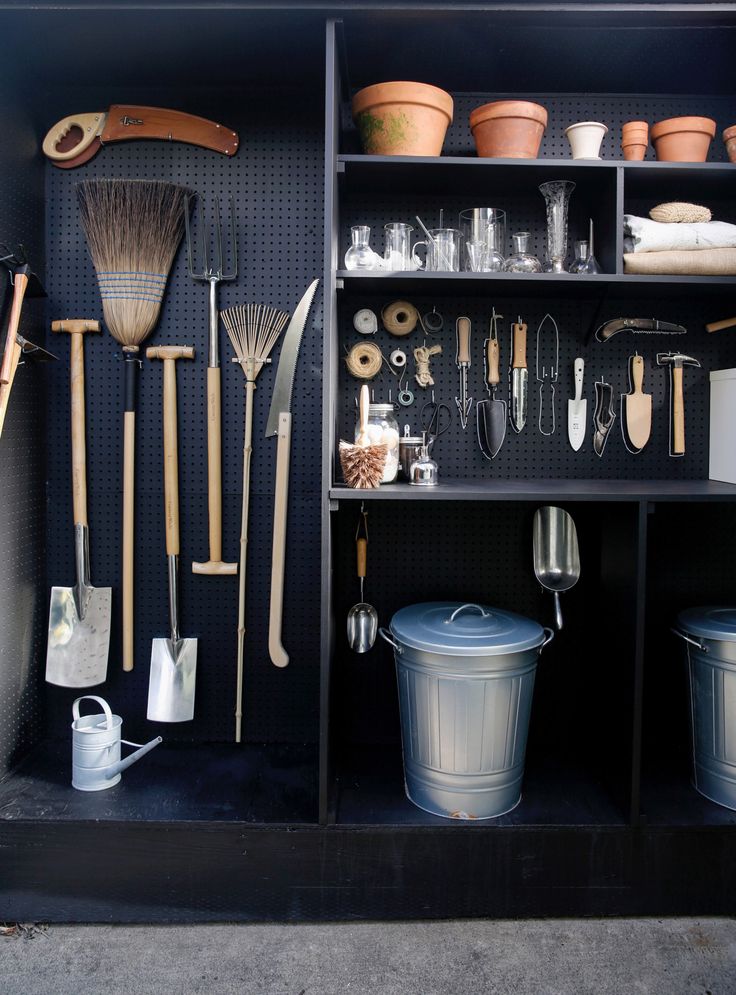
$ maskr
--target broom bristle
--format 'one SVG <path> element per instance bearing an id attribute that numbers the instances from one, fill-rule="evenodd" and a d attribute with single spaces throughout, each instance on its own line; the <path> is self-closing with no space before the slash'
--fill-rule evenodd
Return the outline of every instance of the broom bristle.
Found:
<path id="1" fill-rule="evenodd" d="M 366 489 L 379 487 L 383 476 L 388 450 L 387 446 L 383 443 L 366 446 L 354 445 L 340 439 L 339 448 L 339 455 L 345 481 L 349 487 Z"/>
<path id="2" fill-rule="evenodd" d="M 191 192 L 185 187 L 162 181 L 101 179 L 83 181 L 76 186 L 81 220 L 97 275 L 105 321 L 113 337 L 131 351 L 136 351 L 157 322 L 168 275 L 184 231 L 185 196 Z"/>

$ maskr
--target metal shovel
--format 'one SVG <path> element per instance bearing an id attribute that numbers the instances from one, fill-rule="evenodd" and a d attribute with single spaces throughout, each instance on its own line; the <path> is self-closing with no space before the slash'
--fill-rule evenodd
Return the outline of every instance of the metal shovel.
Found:
<path id="1" fill-rule="evenodd" d="M 501 315 L 497 315 L 494 308 L 492 314 L 489 337 L 485 342 L 485 379 L 491 398 L 477 402 L 476 409 L 478 442 L 483 456 L 491 461 L 496 456 L 504 441 L 507 421 L 507 406 L 505 400 L 496 397 L 500 381 L 499 358 L 499 345 L 497 329 L 497 322 Z"/>
<path id="2" fill-rule="evenodd" d="M 357 653 L 365 653 L 373 647 L 377 633 L 378 620 L 376 609 L 364 601 L 364 582 L 367 570 L 367 525 L 364 525 L 366 532 L 366 537 L 356 537 L 357 571 L 360 582 L 360 602 L 356 604 L 350 609 L 347 619 L 347 637 L 350 648 Z M 363 522 L 367 522 L 363 512 L 364 517 Z"/>
<path id="3" fill-rule="evenodd" d="M 153 638 L 152 647 L 147 716 L 148 720 L 164 722 L 179 722 L 193 720 L 194 708 L 197 650 L 197 638 L 180 638 L 178 619 L 178 563 L 180 547 L 179 528 L 177 413 L 175 363 L 180 358 L 194 359 L 194 348 L 184 346 L 149 347 L 146 351 L 147 358 L 163 359 L 164 364 L 163 413 L 164 447 L 164 483 L 166 546 L 169 588 L 170 638 Z"/>
<path id="4" fill-rule="evenodd" d="M 106 680 L 111 624 L 111 588 L 94 588 L 90 582 L 89 547 L 87 509 L 85 422 L 84 349 L 83 335 L 88 332 L 100 332 L 99 321 L 68 320 L 52 322 L 52 332 L 65 332 L 71 335 L 70 377 L 71 381 L 72 474 L 76 577 L 76 587 L 52 587 L 50 605 L 46 668 L 46 681 L 63 687 L 82 688 L 101 684 Z"/>
<path id="5" fill-rule="evenodd" d="M 544 588 L 553 592 L 555 601 L 555 623 L 558 630 L 562 630 L 563 624 L 559 594 L 570 589 L 579 581 L 580 571 L 579 551 L 576 528 L 573 520 L 569 514 L 561 508 L 550 506 L 544 506 L 536 511 L 533 524 L 533 546 L 534 568 L 536 578 Z"/>

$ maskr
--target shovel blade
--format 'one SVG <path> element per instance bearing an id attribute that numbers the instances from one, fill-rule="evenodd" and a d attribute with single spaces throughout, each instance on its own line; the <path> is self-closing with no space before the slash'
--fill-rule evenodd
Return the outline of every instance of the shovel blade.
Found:
<path id="1" fill-rule="evenodd" d="M 84 688 L 102 684 L 106 679 L 109 651 L 111 616 L 111 588 L 88 588 L 83 619 L 79 617 L 73 587 L 53 587 L 51 593 L 46 666 L 46 682 L 69 688 Z"/>
<path id="2" fill-rule="evenodd" d="M 492 460 L 496 456 L 504 441 L 507 421 L 507 410 L 506 403 L 501 400 L 485 400 L 478 403 L 476 408 L 477 418 L 477 432 L 479 445 L 482 453 L 487 459 Z"/>
<path id="3" fill-rule="evenodd" d="M 180 639 L 175 642 L 167 638 L 153 638 L 152 647 L 147 716 L 150 721 L 171 722 L 192 721 L 194 714 L 195 687 L 197 652 L 197 638 Z"/>

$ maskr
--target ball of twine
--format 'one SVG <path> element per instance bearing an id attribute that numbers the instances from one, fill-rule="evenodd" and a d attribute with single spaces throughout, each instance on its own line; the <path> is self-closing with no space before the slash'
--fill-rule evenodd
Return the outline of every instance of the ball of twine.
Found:
<path id="1" fill-rule="evenodd" d="M 395 336 L 401 337 L 410 334 L 415 328 L 419 319 L 419 314 L 415 306 L 406 301 L 396 301 L 383 307 L 381 315 L 382 321 L 386 331 Z"/>
<path id="2" fill-rule="evenodd" d="M 711 221 L 712 215 L 708 208 L 698 205 L 685 202 L 669 202 L 653 207 L 649 212 L 649 216 L 653 221 L 668 223 L 701 223 Z"/>
<path id="3" fill-rule="evenodd" d="M 361 342 L 354 345 L 349 351 L 345 359 L 349 373 L 357 379 L 370 380 L 380 372 L 384 359 L 380 349 L 374 342 Z"/>

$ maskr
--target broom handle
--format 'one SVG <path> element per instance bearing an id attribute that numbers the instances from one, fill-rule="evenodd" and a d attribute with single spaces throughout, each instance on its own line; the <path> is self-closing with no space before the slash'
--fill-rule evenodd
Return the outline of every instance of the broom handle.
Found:
<path id="1" fill-rule="evenodd" d="M 136 354 L 126 354 L 125 361 L 124 457 L 123 470 L 122 608 L 123 670 L 128 673 L 134 669 L 134 512 L 135 490 L 135 433 L 138 360 Z"/>
<path id="2" fill-rule="evenodd" d="M 236 725 L 235 742 L 241 743 L 243 682 L 244 670 L 245 614 L 246 600 L 246 570 L 249 512 L 250 475 L 252 448 L 253 406 L 255 386 L 254 380 L 246 379 L 246 394 L 245 421 L 243 459 L 243 489 L 240 546 L 239 580 L 238 634 L 236 705 L 235 714 Z"/>
<path id="3" fill-rule="evenodd" d="M 222 559 L 222 479 L 221 456 L 222 447 L 221 432 L 221 371 L 219 366 L 210 366 L 207 370 L 208 423 L 207 427 L 208 443 L 208 496 L 210 561 L 220 563 Z"/>

